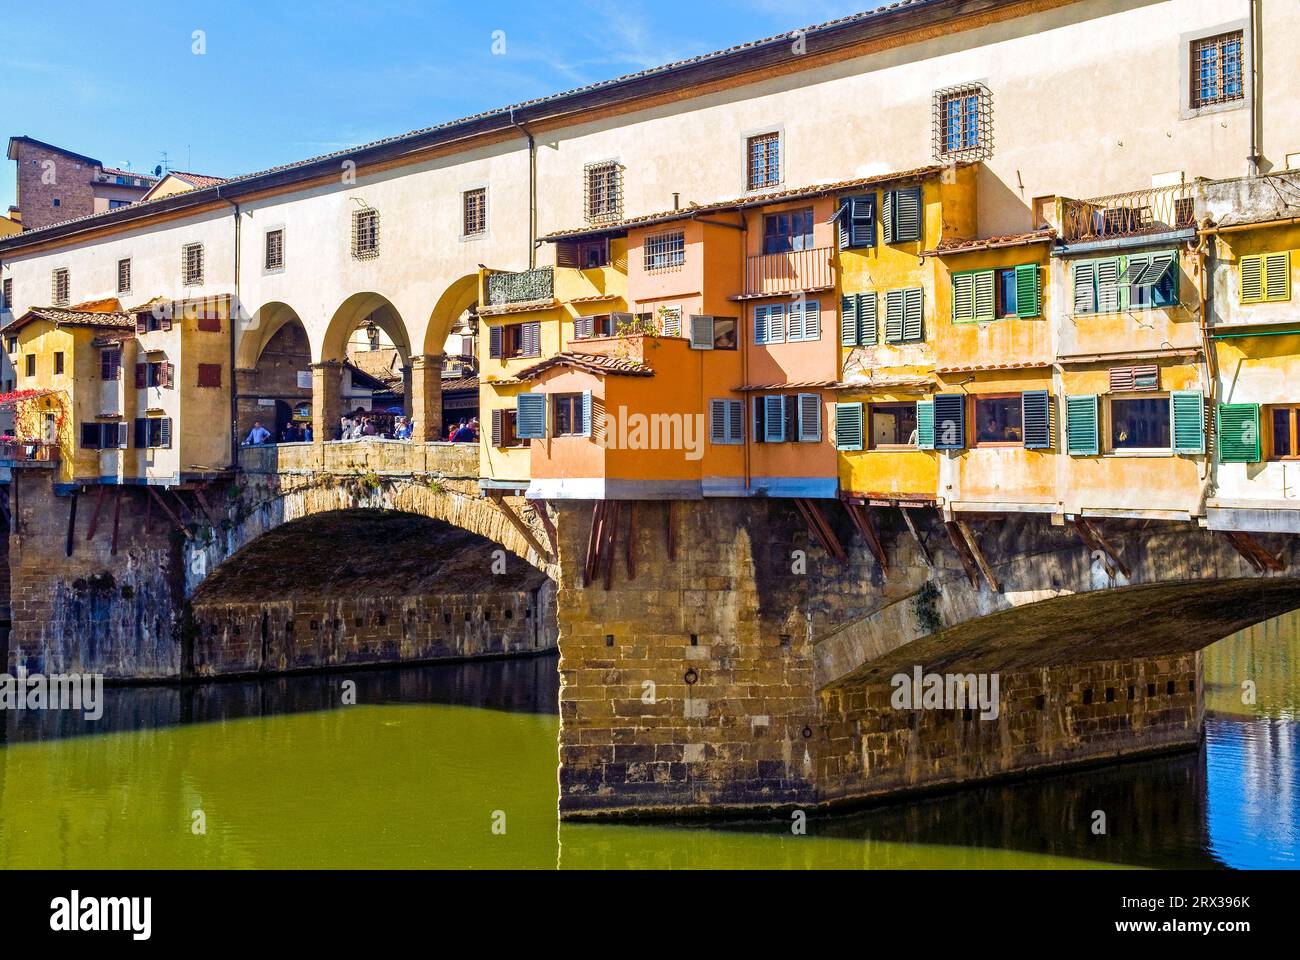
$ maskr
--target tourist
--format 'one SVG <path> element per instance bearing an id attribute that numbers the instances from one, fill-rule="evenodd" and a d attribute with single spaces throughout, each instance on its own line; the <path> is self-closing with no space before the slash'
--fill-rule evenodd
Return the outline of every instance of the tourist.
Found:
<path id="1" fill-rule="evenodd" d="M 253 426 L 244 442 L 244 445 L 265 445 L 271 437 L 271 433 L 264 427 L 260 419 L 254 421 Z"/>
<path id="2" fill-rule="evenodd" d="M 461 424 L 452 437 L 452 442 L 476 442 L 478 438 L 476 429 L 468 424 L 466 421 L 462 420 Z"/>
<path id="3" fill-rule="evenodd" d="M 337 439 L 342 440 L 349 439 L 352 427 L 352 422 L 347 415 L 340 417 L 340 421 Z"/>
<path id="4" fill-rule="evenodd" d="M 313 441 L 313 431 L 310 422 L 303 425 L 302 437 L 302 441 L 309 443 Z"/>

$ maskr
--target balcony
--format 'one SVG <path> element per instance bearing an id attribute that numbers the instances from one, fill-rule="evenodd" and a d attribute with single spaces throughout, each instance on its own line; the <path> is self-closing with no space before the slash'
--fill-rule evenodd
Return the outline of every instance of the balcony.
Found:
<path id="1" fill-rule="evenodd" d="M 1195 224 L 1193 187 L 1189 183 L 1081 200 L 1062 198 L 1061 230 L 1063 242 L 1074 243 L 1161 234 L 1191 227 Z"/>
<path id="2" fill-rule="evenodd" d="M 485 279 L 487 307 L 498 307 L 523 302 L 548 301 L 554 298 L 554 271 L 548 267 L 534 270 L 509 273 L 489 273 Z"/>
<path id="3" fill-rule="evenodd" d="M 11 437 L 0 438 L 0 465 L 11 467 L 55 467 L 59 460 L 59 448 L 57 443 L 22 440 Z"/>
<path id="4" fill-rule="evenodd" d="M 771 296 L 831 288 L 834 284 L 834 251 L 830 246 L 804 250 L 747 257 L 744 298 Z"/>

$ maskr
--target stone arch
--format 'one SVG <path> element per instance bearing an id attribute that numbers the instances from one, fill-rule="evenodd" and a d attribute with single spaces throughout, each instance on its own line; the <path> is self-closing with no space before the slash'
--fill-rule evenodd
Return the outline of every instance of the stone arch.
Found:
<path id="1" fill-rule="evenodd" d="M 426 329 L 422 352 L 427 355 L 441 355 L 446 341 L 456 320 L 467 310 L 477 306 L 479 295 L 479 278 L 475 273 L 462 277 L 450 284 L 440 297 L 431 314 Z"/>
<path id="2" fill-rule="evenodd" d="M 392 340 L 400 355 L 404 364 L 408 364 L 413 353 L 411 341 L 405 322 L 396 308 L 388 298 L 373 292 L 355 293 L 342 302 L 331 317 L 318 348 L 317 357 L 318 362 L 339 362 L 345 359 L 348 340 L 352 333 L 365 322 L 372 322 Z"/>
<path id="3" fill-rule="evenodd" d="M 259 308 L 240 325 L 240 333 L 236 348 L 236 369 L 245 370 L 254 369 L 269 340 L 286 324 L 295 321 L 302 324 L 301 317 L 293 307 L 281 301 L 271 301 Z"/>
<path id="4" fill-rule="evenodd" d="M 286 303 L 274 301 L 266 304 L 252 315 L 244 326 L 236 347 L 236 377 L 238 389 L 237 431 L 240 438 L 245 438 L 259 419 L 278 441 L 290 422 L 301 424 L 300 410 L 305 406 L 309 411 L 313 401 L 312 384 L 302 382 L 301 377 L 310 372 L 312 347 L 309 333 L 297 311 Z"/>

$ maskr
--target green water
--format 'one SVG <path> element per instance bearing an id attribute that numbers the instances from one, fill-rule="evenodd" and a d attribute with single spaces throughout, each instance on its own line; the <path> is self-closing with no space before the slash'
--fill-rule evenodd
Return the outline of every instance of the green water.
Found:
<path id="1" fill-rule="evenodd" d="M 1292 618 L 1226 640 L 1207 654 L 1207 690 L 1216 711 L 1201 752 L 895 803 L 847 816 L 812 816 L 807 836 L 792 835 L 788 819 L 721 825 L 558 824 L 556 813 L 555 660 L 436 667 L 194 688 L 114 690 L 99 733 L 50 715 L 7 716 L 0 751 L 0 864 L 10 868 L 391 867 L 534 868 L 925 868 L 1172 866 L 1295 866 L 1300 813 L 1294 659 L 1300 647 L 1300 620 Z M 1238 703 L 1241 675 L 1267 680 L 1253 709 Z M 1088 830 L 1092 809 L 1107 809 L 1112 829 L 1100 839 Z M 357 681 L 358 705 L 339 706 L 338 688 L 345 678 Z M 193 830 L 198 810 L 206 830 Z"/>

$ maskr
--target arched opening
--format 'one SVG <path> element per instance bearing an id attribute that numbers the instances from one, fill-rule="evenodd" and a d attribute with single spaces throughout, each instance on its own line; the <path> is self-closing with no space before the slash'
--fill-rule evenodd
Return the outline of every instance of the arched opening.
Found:
<path id="1" fill-rule="evenodd" d="M 335 311 L 322 340 L 319 362 L 313 366 L 314 422 L 317 435 L 324 440 L 350 439 L 360 435 L 399 436 L 412 414 L 412 348 L 403 319 L 390 301 L 381 295 L 367 292 L 351 296 Z"/>
<path id="2" fill-rule="evenodd" d="M 324 512 L 286 523 L 258 537 L 223 563 L 198 587 L 191 599 L 192 622 L 187 657 L 196 675 L 267 673 L 320 668 L 534 654 L 556 649 L 555 583 L 540 570 L 481 535 L 423 515 L 390 510 L 346 509 Z"/>
<path id="3" fill-rule="evenodd" d="M 255 431 L 259 425 L 270 435 L 264 441 L 272 443 L 310 440 L 313 385 L 310 341 L 305 326 L 292 308 L 282 303 L 270 303 L 254 314 L 237 347 L 238 406 L 238 434 L 242 444 L 262 438 Z"/>
<path id="4" fill-rule="evenodd" d="M 423 419 L 420 435 L 425 440 L 447 440 L 449 426 L 478 420 L 477 331 L 478 275 L 467 275 L 452 283 L 438 300 L 426 326 L 422 355 L 414 366 L 412 382 L 413 408 L 416 412 L 417 424 Z"/>

